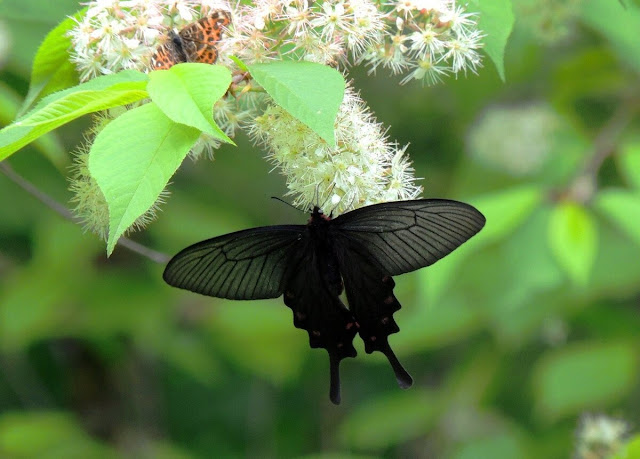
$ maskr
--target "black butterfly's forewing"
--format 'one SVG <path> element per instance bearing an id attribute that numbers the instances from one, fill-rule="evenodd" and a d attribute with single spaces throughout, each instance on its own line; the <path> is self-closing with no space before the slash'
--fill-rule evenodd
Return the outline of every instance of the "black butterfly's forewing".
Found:
<path id="1" fill-rule="evenodd" d="M 394 282 L 391 276 L 408 272 L 430 265 L 450 253 L 478 232 L 484 226 L 485 217 L 472 206 L 456 201 L 427 199 L 423 200 L 391 202 L 364 207 L 342 215 L 331 221 L 330 235 L 334 239 L 349 306 L 359 324 L 359 333 L 365 344 L 365 352 L 381 351 L 388 358 L 400 386 L 407 389 L 412 383 L 412 379 L 399 362 L 388 343 L 388 335 L 400 331 L 392 315 L 402 307 L 393 294 Z"/>
<path id="2" fill-rule="evenodd" d="M 186 248 L 173 257 L 165 268 L 163 278 L 170 285 L 205 295 L 238 300 L 274 298 L 282 296 L 284 280 L 292 259 L 306 244 L 306 226 L 298 225 L 261 227 L 228 234 L 198 243 Z"/>
<path id="3" fill-rule="evenodd" d="M 331 228 L 336 237 L 347 241 L 346 251 L 350 242 L 366 248 L 373 259 L 386 274 L 392 276 L 412 271 L 432 264 L 450 253 L 482 229 L 485 223 L 485 218 L 476 208 L 461 202 L 437 199 L 423 199 L 419 200 L 391 202 L 364 207 L 342 215 L 331 221 Z"/>

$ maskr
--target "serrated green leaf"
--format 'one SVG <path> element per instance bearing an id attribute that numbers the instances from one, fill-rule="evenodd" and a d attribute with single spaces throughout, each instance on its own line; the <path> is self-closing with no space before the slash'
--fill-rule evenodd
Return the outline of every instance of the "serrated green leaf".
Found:
<path id="1" fill-rule="evenodd" d="M 483 31 L 486 35 L 483 41 L 485 45 L 484 49 L 487 54 L 492 60 L 502 81 L 505 81 L 504 60 L 505 49 L 514 24 L 514 15 L 511 0 L 494 0 L 490 1 L 482 0 L 473 0 L 469 2 L 468 10 L 477 12 L 479 13 L 478 28 Z"/>
<path id="2" fill-rule="evenodd" d="M 440 261 L 431 269 L 421 271 L 420 276 L 424 276 L 424 283 L 421 283 L 429 300 L 433 302 L 437 301 L 452 278 L 458 266 L 474 251 L 469 248 L 476 249 L 503 239 L 530 215 L 543 198 L 543 192 L 539 187 L 531 186 L 527 186 L 507 190 L 474 199 L 471 203 L 486 216 L 486 226 L 461 250 L 455 251 Z"/>
<path id="3" fill-rule="evenodd" d="M 33 146 L 37 149 L 60 170 L 65 169 L 68 165 L 68 159 L 67 150 L 59 139 L 55 132 L 50 132 L 40 137 L 34 141 Z M 1 82 L 0 83 L 0 125 L 9 125 L 16 117 L 22 101 L 20 96 L 13 89 Z"/>
<path id="4" fill-rule="evenodd" d="M 336 70 L 328 66 L 309 62 L 298 62 L 286 61 L 263 64 L 254 64 L 248 66 L 251 75 L 280 106 L 315 132 L 331 146 L 335 146 L 334 125 L 336 117 L 344 96 L 345 84 L 343 76 Z"/>
<path id="5" fill-rule="evenodd" d="M 590 343 L 570 346 L 560 350 L 547 353 L 534 367 L 534 389 L 536 409 L 539 415 L 548 420 L 574 415 L 584 410 L 592 410 L 600 408 L 621 398 L 630 390 L 637 379 L 638 366 L 635 345 L 628 343 Z"/>
<path id="6" fill-rule="evenodd" d="M 145 90 L 148 82 L 148 75 L 139 71 L 131 70 L 126 70 L 113 74 L 105 75 L 92 79 L 79 85 L 56 92 L 47 96 L 38 102 L 34 108 L 29 113 L 18 119 L 18 121 L 23 121 L 39 111 L 43 108 L 51 105 L 57 101 L 62 100 L 75 93 L 108 90 L 118 91 L 131 90 Z"/>
<path id="7" fill-rule="evenodd" d="M 109 234 L 107 246 L 107 255 L 111 254 L 119 237 L 142 215 L 153 205 L 169 180 L 199 137 L 200 133 L 197 129 L 173 122 L 152 102 L 129 111 L 109 123 L 97 136 L 90 151 L 89 166 L 91 174 L 96 180 L 108 204 L 109 210 Z"/>
<path id="8" fill-rule="evenodd" d="M 74 66 L 70 61 L 70 56 L 68 51 L 71 46 L 71 39 L 68 35 L 68 31 L 72 29 L 84 14 L 86 9 L 64 20 L 47 35 L 36 53 L 33 64 L 29 89 L 20 112 L 21 115 L 28 109 L 37 98 L 78 84 L 78 76 Z"/>
<path id="9" fill-rule="evenodd" d="M 595 202 L 595 208 L 606 215 L 616 226 L 622 230 L 640 246 L 640 194 L 636 193 L 632 193 L 624 190 L 605 190 L 597 194 Z"/>
<path id="10" fill-rule="evenodd" d="M 43 99 L 26 115 L 0 131 L 0 161 L 9 156 L 22 147 L 46 133 L 83 115 L 94 112 L 138 101 L 147 97 L 146 86 L 147 77 L 143 73 L 132 71 L 125 71 L 118 74 L 103 76 L 69 89 L 52 94 Z"/>
<path id="11" fill-rule="evenodd" d="M 640 71 L 640 43 L 637 32 L 640 28 L 640 9 L 638 5 L 630 4 L 625 7 L 618 2 L 609 0 L 586 0 L 581 3 L 581 18 L 585 23 L 603 35 L 611 44 L 611 49 L 622 59 L 633 67 L 636 71 Z"/>
<path id="12" fill-rule="evenodd" d="M 620 153 L 617 157 L 621 166 L 621 171 L 632 187 L 640 191 L 640 141 L 634 140 L 634 141 L 625 143 L 621 147 Z"/>
<path id="13" fill-rule="evenodd" d="M 226 92 L 231 82 L 231 72 L 224 66 L 195 63 L 185 63 L 176 65 L 167 70 L 154 71 L 149 74 L 149 82 L 147 89 L 152 100 L 169 118 L 176 122 L 196 128 L 218 139 L 228 143 L 234 144 L 217 125 L 213 118 L 213 106 Z"/>
<path id="14" fill-rule="evenodd" d="M 572 202 L 560 202 L 552 211 L 550 216 L 548 233 L 550 248 L 555 259 L 573 281 L 578 285 L 585 286 L 589 279 L 597 251 L 597 230 L 592 217 L 584 207 Z"/>

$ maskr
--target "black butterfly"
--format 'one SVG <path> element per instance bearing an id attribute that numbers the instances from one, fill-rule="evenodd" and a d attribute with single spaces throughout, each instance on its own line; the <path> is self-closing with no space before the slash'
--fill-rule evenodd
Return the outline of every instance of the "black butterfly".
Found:
<path id="1" fill-rule="evenodd" d="M 401 388 L 409 388 L 413 381 L 390 348 L 387 336 L 400 330 L 392 315 L 402 307 L 393 294 L 394 282 L 391 276 L 413 271 L 432 264 L 450 253 L 482 229 L 485 223 L 485 217 L 472 206 L 456 201 L 436 199 L 424 199 L 382 203 L 361 208 L 331 219 L 315 206 L 307 224 L 260 227 L 232 233 L 198 243 L 183 250 L 171 259 L 162 275 L 167 284 L 209 296 L 240 300 L 274 298 L 284 295 L 284 303 L 293 310 L 294 326 L 308 331 L 311 348 L 326 348 L 330 359 L 330 400 L 336 404 L 340 404 L 339 363 L 343 358 L 357 356 L 352 340 L 358 332 L 365 343 L 366 352 L 380 351 L 388 358 Z M 339 300 L 344 286 L 349 308 Z"/>

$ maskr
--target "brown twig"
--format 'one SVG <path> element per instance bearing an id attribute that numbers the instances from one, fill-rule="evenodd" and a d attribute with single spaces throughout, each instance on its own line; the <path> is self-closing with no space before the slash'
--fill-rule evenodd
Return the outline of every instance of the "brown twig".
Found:
<path id="1" fill-rule="evenodd" d="M 630 98 L 619 106 L 612 116 L 600 130 L 597 134 L 593 142 L 593 146 L 590 153 L 586 155 L 586 160 L 581 170 L 569 185 L 566 195 L 572 199 L 581 202 L 587 202 L 592 198 L 597 188 L 597 175 L 604 161 L 616 151 L 615 147 L 623 131 L 629 124 L 638 111 L 639 105 L 637 98 Z"/>
<path id="2" fill-rule="evenodd" d="M 13 170 L 10 165 L 5 162 L 0 162 L 0 171 L 21 188 L 58 214 L 64 218 L 76 224 L 82 224 L 81 220 L 72 214 L 70 210 L 39 189 L 34 185 Z M 125 237 L 121 237 L 118 241 L 117 244 L 154 262 L 161 264 L 166 264 L 171 257 L 161 252 L 156 251 Z"/>

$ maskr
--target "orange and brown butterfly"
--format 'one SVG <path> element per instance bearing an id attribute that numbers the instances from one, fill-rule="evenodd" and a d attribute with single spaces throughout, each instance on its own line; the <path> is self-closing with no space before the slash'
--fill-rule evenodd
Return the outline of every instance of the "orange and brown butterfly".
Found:
<path id="1" fill-rule="evenodd" d="M 218 52 L 216 45 L 221 38 L 223 30 L 231 21 L 230 14 L 226 11 L 219 10 L 208 16 L 186 26 L 178 32 L 170 31 L 168 35 L 168 41 L 157 49 L 151 60 L 151 65 L 153 70 L 167 69 L 176 64 L 187 62 L 196 62 L 213 64 L 217 60 Z"/>

